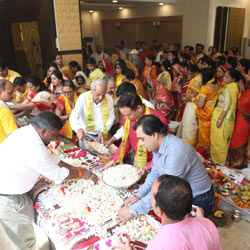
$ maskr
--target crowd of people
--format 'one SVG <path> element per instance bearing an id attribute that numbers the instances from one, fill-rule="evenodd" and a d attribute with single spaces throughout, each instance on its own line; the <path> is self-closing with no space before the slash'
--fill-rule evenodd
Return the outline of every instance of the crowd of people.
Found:
<path id="1" fill-rule="evenodd" d="M 211 213 L 214 201 L 214 190 L 196 151 L 217 165 L 242 168 L 247 166 L 250 156 L 250 61 L 242 57 L 236 47 L 219 54 L 213 45 L 205 54 L 204 45 L 197 43 L 195 47 L 186 46 L 182 49 L 178 43 L 172 45 L 160 44 L 155 39 L 149 49 L 146 42 L 136 42 L 134 50 L 127 49 L 124 41 L 117 45 L 112 55 L 103 52 L 102 46 L 98 45 L 94 54 L 89 50 L 86 56 L 83 72 L 78 62 L 72 61 L 67 65 L 63 65 L 63 59 L 61 53 L 56 53 L 53 62 L 48 66 L 47 75 L 42 80 L 35 76 L 24 78 L 18 73 L 9 69 L 6 60 L 0 56 L 0 149 L 1 159 L 8 169 L 0 178 L 0 217 L 2 226 L 6 234 L 10 236 L 10 226 L 2 222 L 6 216 L 6 206 L 13 202 L 20 207 L 20 200 L 24 201 L 19 212 L 26 211 L 32 204 L 26 193 L 31 189 L 40 174 L 58 183 L 65 178 L 83 178 L 98 181 L 97 176 L 86 170 L 80 171 L 65 163 L 48 155 L 45 147 L 59 133 L 86 150 L 86 134 L 108 147 L 114 143 L 119 147 L 111 161 L 104 166 L 102 171 L 122 162 L 129 162 L 136 165 L 142 175 L 147 175 L 145 182 L 140 188 L 137 195 L 126 200 L 118 212 L 118 221 L 123 224 L 132 217 L 146 213 L 153 208 L 162 219 L 163 224 L 180 223 L 180 227 L 205 227 L 212 229 L 206 232 L 201 230 L 195 237 L 202 239 L 206 233 L 212 235 L 217 239 L 218 233 L 204 218 L 193 223 L 185 218 L 190 211 L 190 203 L 203 209 L 205 218 Z M 169 212 L 172 208 L 161 199 L 165 198 L 159 191 L 168 193 L 175 184 L 181 186 L 180 192 L 188 192 L 190 198 L 182 209 Z M 30 222 L 34 215 L 26 215 L 25 225 L 18 221 L 12 206 L 7 217 L 12 219 L 13 225 L 22 224 L 30 235 L 33 235 Z M 15 237 L 10 237 L 13 244 L 27 246 L 31 245 L 35 242 L 18 236 L 19 226 L 13 226 Z M 28 126 L 18 129 L 18 118 L 25 116 L 35 117 Z M 170 133 L 169 121 L 179 121 L 179 126 L 175 136 Z M 219 243 L 207 240 L 207 249 L 220 249 Z M 130 249 L 128 243 L 120 243 L 119 249 Z M 18 157 L 11 159 L 10 153 L 16 149 Z M 156 245 L 165 240 L 161 239 L 148 249 L 157 249 Z M 170 237 L 166 243 L 166 249 L 174 242 Z M 28 148 L 34 153 L 31 157 L 27 157 Z M 170 198 L 171 202 L 181 205 L 180 201 Z M 10 180 L 17 184 L 10 188 Z M 23 185 L 23 180 L 28 178 L 29 182 Z"/>

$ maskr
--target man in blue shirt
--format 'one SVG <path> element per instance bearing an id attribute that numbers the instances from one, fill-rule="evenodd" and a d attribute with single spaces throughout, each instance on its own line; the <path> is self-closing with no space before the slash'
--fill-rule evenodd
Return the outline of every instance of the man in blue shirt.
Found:
<path id="1" fill-rule="evenodd" d="M 137 136 L 140 141 L 141 145 L 145 146 L 147 150 L 153 152 L 152 170 L 148 175 L 144 184 L 140 187 L 136 196 L 126 199 L 122 207 L 118 212 L 118 221 L 123 223 L 132 217 L 147 213 L 152 208 L 150 190 L 155 180 L 160 176 L 164 174 L 172 175 L 180 177 L 188 181 L 192 189 L 194 198 L 193 204 L 201 207 L 205 210 L 205 215 L 207 218 L 212 209 L 214 201 L 214 191 L 204 167 L 194 149 L 182 140 L 173 135 L 168 134 L 167 127 L 156 117 L 152 115 L 145 115 L 135 124 L 133 128 L 136 132 Z"/>

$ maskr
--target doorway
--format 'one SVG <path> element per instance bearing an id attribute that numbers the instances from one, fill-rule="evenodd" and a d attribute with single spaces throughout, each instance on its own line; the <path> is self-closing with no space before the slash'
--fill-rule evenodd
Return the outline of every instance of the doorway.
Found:
<path id="1" fill-rule="evenodd" d="M 16 71 L 20 73 L 22 76 L 26 77 L 30 75 L 34 75 L 40 77 L 41 80 L 43 77 L 42 57 L 41 55 L 40 40 L 38 28 L 38 23 L 34 21 L 34 22 L 11 23 L 11 33 L 15 59 L 16 65 Z"/>

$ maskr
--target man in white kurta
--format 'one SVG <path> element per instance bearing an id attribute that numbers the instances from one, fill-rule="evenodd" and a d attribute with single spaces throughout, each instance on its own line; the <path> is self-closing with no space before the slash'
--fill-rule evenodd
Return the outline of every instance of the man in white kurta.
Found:
<path id="1" fill-rule="evenodd" d="M 43 111 L 32 120 L 30 125 L 21 128 L 15 131 L 4 140 L 0 145 L 1 170 L 0 179 L 0 223 L 13 249 L 35 249 L 36 244 L 36 240 L 33 227 L 34 215 L 33 203 L 31 199 L 27 194 L 33 187 L 37 181 L 40 175 L 42 175 L 58 184 L 61 183 L 64 179 L 79 178 L 92 179 L 95 183 L 98 179 L 96 175 L 85 169 L 77 169 L 62 161 L 56 155 L 51 155 L 49 151 L 46 147 L 51 140 L 55 140 L 62 126 L 60 118 L 50 111 Z M 0 249 L 4 249 L 2 246 L 0 241 Z"/>
<path id="2" fill-rule="evenodd" d="M 109 131 L 115 119 L 114 110 L 114 106 L 112 97 L 106 93 L 107 89 L 107 82 L 102 79 L 97 79 L 92 82 L 91 86 L 91 90 L 80 95 L 72 112 L 70 116 L 70 122 L 72 129 L 76 132 L 79 139 L 79 143 L 80 147 L 84 148 L 83 141 L 81 141 L 85 138 L 85 134 L 89 134 L 97 139 L 101 142 L 103 142 L 104 128 L 106 126 L 107 131 Z M 87 130 L 87 108 L 90 94 L 92 94 L 91 103 L 91 108 L 94 121 L 94 129 L 90 131 Z M 104 119 L 103 112 L 104 98 L 106 98 L 108 107 L 108 118 L 106 124 L 104 123 Z"/>

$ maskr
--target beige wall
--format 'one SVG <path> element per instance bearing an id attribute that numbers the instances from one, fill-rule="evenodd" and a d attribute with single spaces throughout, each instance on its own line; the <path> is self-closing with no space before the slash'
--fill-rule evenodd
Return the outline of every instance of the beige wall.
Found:
<path id="1" fill-rule="evenodd" d="M 94 11 L 94 13 L 89 13 L 88 11 L 84 11 L 83 7 L 81 7 L 82 14 L 81 12 L 83 27 L 83 32 L 84 36 L 95 36 L 97 44 L 103 44 L 102 35 L 102 27 L 101 20 L 114 19 L 125 19 L 129 18 L 150 17 L 177 16 L 183 16 L 182 44 L 183 45 L 193 45 L 197 42 L 205 43 L 206 39 L 208 22 L 208 14 L 209 0 L 176 0 L 176 4 L 170 4 L 162 6 L 154 6 L 146 7 L 148 6 L 143 6 L 139 8 L 124 8 L 123 10 L 113 9 L 115 10 L 98 11 Z M 199 9 L 199 12 L 195 11 L 195 9 Z"/>
<path id="2" fill-rule="evenodd" d="M 96 11 L 92 14 L 87 11 L 84 11 L 83 6 L 81 7 L 83 28 L 83 32 L 84 36 L 95 36 L 97 44 L 103 44 L 102 35 L 102 29 L 101 20 L 109 19 L 149 17 L 166 16 L 183 16 L 182 45 L 190 45 L 194 46 L 196 42 L 204 43 L 206 49 L 213 44 L 215 20 L 216 8 L 218 6 L 225 6 L 242 8 L 246 8 L 245 22 L 243 36 L 246 37 L 250 37 L 250 0 L 176 0 L 176 4 L 170 4 L 162 6 L 158 6 L 134 8 L 119 10 Z"/>

